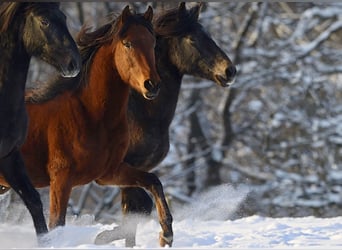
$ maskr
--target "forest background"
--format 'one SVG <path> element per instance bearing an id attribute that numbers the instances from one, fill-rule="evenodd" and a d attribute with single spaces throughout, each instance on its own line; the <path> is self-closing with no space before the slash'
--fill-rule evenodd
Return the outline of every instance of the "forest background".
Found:
<path id="1" fill-rule="evenodd" d="M 226 195 L 228 201 L 221 200 L 218 204 L 229 207 L 229 196 L 240 194 L 240 204 L 227 214 L 227 220 L 256 214 L 271 217 L 299 217 L 303 216 L 332 217 L 342 215 L 342 42 L 342 3 L 334 2 L 243 2 L 205 2 L 199 21 L 238 67 L 238 74 L 234 85 L 229 88 L 222 88 L 209 81 L 189 76 L 184 77 L 176 114 L 170 129 L 171 146 L 168 157 L 153 171 L 161 178 L 171 209 L 180 204 L 191 204 L 204 192 L 211 192 L 215 200 L 215 187 L 228 185 L 227 194 L 219 194 L 220 199 Z M 127 3 L 138 12 L 144 12 L 149 4 L 153 7 L 156 15 L 164 10 L 178 6 L 177 2 L 62 2 L 61 7 L 67 16 L 68 26 L 75 36 L 84 23 L 95 28 L 104 23 L 109 13 L 119 13 Z M 91 183 L 74 189 L 68 211 L 69 216 L 92 213 L 98 221 L 111 223 L 121 217 L 120 190 L 116 187 L 103 187 Z M 27 85 L 41 84 L 56 72 L 41 61 L 32 60 Z M 1 211 L 3 220 L 19 220 L 21 216 L 12 214 L 10 207 L 21 203 L 15 193 L 9 192 L 1 197 L 0 206 L 9 208 Z M 40 189 L 46 211 L 48 207 L 48 189 Z M 186 6 L 191 7 L 196 2 L 188 2 Z"/>

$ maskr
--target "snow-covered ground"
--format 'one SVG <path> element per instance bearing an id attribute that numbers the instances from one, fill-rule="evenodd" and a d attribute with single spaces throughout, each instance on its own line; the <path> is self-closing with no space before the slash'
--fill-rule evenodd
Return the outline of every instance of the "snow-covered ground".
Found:
<path id="1" fill-rule="evenodd" d="M 225 248 L 245 249 L 262 248 L 274 249 L 295 248 L 318 249 L 342 249 L 342 217 L 328 218 L 324 219 L 312 217 L 296 218 L 268 218 L 257 216 L 252 216 L 234 220 L 225 219 L 237 206 L 246 193 L 243 189 L 233 189 L 227 186 L 223 186 L 205 194 L 196 202 L 189 206 L 175 208 L 173 212 L 174 220 L 173 226 L 174 232 L 174 248 L 191 248 L 202 249 Z M 53 230 L 47 236 L 51 243 L 50 248 L 100 249 L 117 248 L 123 248 L 125 245 L 123 240 L 112 242 L 106 245 L 97 245 L 93 243 L 96 235 L 104 230 L 111 229 L 117 224 L 101 224 L 93 220 L 92 215 L 85 215 L 78 218 L 68 217 L 67 226 Z M 25 218 L 22 223 L 14 223 L 8 222 L 0 224 L 0 248 L 37 248 L 36 238 L 30 218 Z M 138 226 L 136 242 L 136 248 L 159 248 L 158 237 L 160 227 L 154 213 L 151 219 L 147 219 Z M 225 192 L 230 190 L 230 196 Z"/>

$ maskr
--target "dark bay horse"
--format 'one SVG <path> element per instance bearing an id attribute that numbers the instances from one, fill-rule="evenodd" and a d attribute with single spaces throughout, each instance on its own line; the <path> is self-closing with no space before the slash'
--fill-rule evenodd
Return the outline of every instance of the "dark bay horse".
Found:
<path id="1" fill-rule="evenodd" d="M 25 85 L 31 56 L 35 56 L 54 66 L 66 77 L 73 77 L 79 73 L 81 61 L 77 47 L 68 30 L 66 24 L 66 17 L 59 9 L 59 3 L 25 3 L 7 2 L 0 5 L 0 170 L 1 178 L 0 183 L 5 183 L 16 191 L 24 202 L 30 213 L 33 219 L 36 232 L 38 236 L 47 232 L 47 227 L 43 214 L 42 205 L 39 194 L 32 185 L 26 173 L 23 160 L 19 150 L 25 139 L 28 125 L 24 101 L 24 97 Z M 58 88 L 64 88 L 61 84 Z"/>
<path id="2" fill-rule="evenodd" d="M 199 4 L 188 10 L 185 8 L 185 3 L 181 3 L 178 8 L 170 10 L 161 15 L 154 22 L 154 27 L 157 38 L 156 48 L 155 48 L 157 68 L 161 79 L 161 89 L 157 98 L 150 102 L 143 99 L 136 91 L 132 91 L 129 99 L 128 114 L 130 130 L 130 144 L 124 161 L 142 170 L 149 171 L 155 167 L 164 159 L 168 152 L 169 148 L 169 128 L 175 113 L 179 93 L 183 76 L 186 74 L 208 79 L 218 84 L 219 86 L 226 87 L 233 83 L 236 75 L 236 69 L 226 54 L 222 51 L 205 31 L 203 27 L 198 21 L 201 5 Z M 132 211 L 139 210 L 140 205 L 134 203 L 139 200 L 134 196 L 129 200 L 129 191 L 135 192 L 137 188 L 123 188 L 123 203 L 125 208 Z"/>
<path id="3" fill-rule="evenodd" d="M 162 13 L 154 22 L 154 26 L 157 38 L 155 53 L 158 72 L 161 78 L 161 89 L 157 98 L 152 101 L 145 101 L 136 91 L 132 91 L 129 100 L 128 112 L 130 136 L 130 144 L 124 161 L 137 168 L 144 171 L 150 171 L 160 163 L 167 155 L 169 148 L 169 128 L 174 116 L 182 80 L 184 74 L 192 75 L 213 81 L 222 87 L 226 87 L 233 83 L 236 75 L 236 69 L 226 54 L 220 49 L 198 21 L 201 5 L 196 5 L 187 11 L 185 3 L 181 3 L 179 7 Z M 121 189 L 123 214 L 136 213 L 151 214 L 152 200 L 144 190 L 140 188 L 125 187 Z M 112 233 L 109 229 L 98 236 L 98 242 L 104 243 L 120 237 L 115 233 L 120 234 L 119 229 Z M 123 235 L 126 239 L 126 247 L 135 245 L 134 235 Z M 125 232 L 134 230 L 121 230 Z"/>
<path id="4" fill-rule="evenodd" d="M 127 114 L 127 108 L 129 93 L 132 88 L 149 101 L 158 95 L 160 78 L 155 65 L 155 37 L 151 21 L 153 16 L 153 12 L 151 7 L 143 14 L 132 14 L 127 6 L 116 20 L 99 28 L 95 32 L 90 32 L 86 29 L 82 29 L 78 37 L 83 63 L 81 74 L 74 79 L 61 79 L 57 81 L 78 81 L 80 86 L 76 91 L 67 91 L 50 101 L 39 103 L 39 97 L 44 92 L 39 90 L 39 95 L 29 93 L 29 101 L 34 95 L 34 102 L 26 105 L 30 118 L 30 122 L 27 140 L 21 150 L 23 154 L 29 176 L 36 187 L 42 187 L 50 185 L 50 228 L 65 224 L 65 219 L 68 201 L 72 187 L 85 184 L 94 180 L 99 184 L 108 185 L 117 185 L 121 187 L 141 187 L 151 192 L 155 200 L 161 226 L 160 242 L 161 246 L 172 244 L 173 237 L 172 226 L 172 218 L 165 199 L 162 186 L 158 178 L 153 174 L 133 168 L 123 161 L 129 144 L 129 136 Z M 45 95 L 53 91 L 50 87 Z"/>

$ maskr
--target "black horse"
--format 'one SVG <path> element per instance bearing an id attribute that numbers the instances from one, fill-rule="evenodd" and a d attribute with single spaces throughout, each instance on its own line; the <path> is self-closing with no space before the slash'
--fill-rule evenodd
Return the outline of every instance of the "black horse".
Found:
<path id="1" fill-rule="evenodd" d="M 18 150 L 25 140 L 28 124 L 28 120 L 25 108 L 24 96 L 26 79 L 31 56 L 35 56 L 56 67 L 64 77 L 73 77 L 77 75 L 80 69 L 81 62 L 79 53 L 76 45 L 67 28 L 65 15 L 59 9 L 59 3 L 33 3 L 5 2 L 0 5 L 0 171 L 6 180 L 10 185 L 19 195 L 24 202 L 32 217 L 37 235 L 40 236 L 48 231 L 43 213 L 42 204 L 39 194 L 32 185 L 27 175 L 22 157 Z M 63 85 L 59 87 L 63 90 Z"/>
<path id="2" fill-rule="evenodd" d="M 144 171 L 149 171 L 158 165 L 166 156 L 169 150 L 169 128 L 174 116 L 183 75 L 187 74 L 211 80 L 223 87 L 229 86 L 234 81 L 236 74 L 236 68 L 228 57 L 216 44 L 198 21 L 201 5 L 199 4 L 187 10 L 184 2 L 179 7 L 168 11 L 160 15 L 154 22 L 154 27 L 157 38 L 155 51 L 158 72 L 161 78 L 161 89 L 158 97 L 151 101 L 144 100 L 137 92 L 133 91 L 130 96 L 128 113 L 130 130 L 130 145 L 124 161 Z M 121 188 L 123 215 L 134 213 L 150 214 L 153 204 L 149 195 L 142 188 Z M 135 246 L 135 228 L 131 224 L 129 228 L 117 228 L 114 232 L 109 230 L 98 235 L 96 242 L 101 244 L 119 238 L 126 238 L 126 246 Z"/>

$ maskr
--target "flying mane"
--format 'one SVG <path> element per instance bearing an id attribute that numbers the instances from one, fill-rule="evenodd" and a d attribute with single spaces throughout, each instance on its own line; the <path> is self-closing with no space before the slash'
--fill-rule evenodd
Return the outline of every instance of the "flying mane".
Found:
<path id="1" fill-rule="evenodd" d="M 167 11 L 165 13 L 161 13 L 154 21 L 154 29 L 157 35 L 165 37 L 175 36 L 179 36 L 183 34 L 190 33 L 188 32 L 194 30 L 195 26 L 198 25 L 198 15 L 197 8 L 201 8 L 200 4 L 194 8 L 189 10 L 189 11 L 184 8 L 180 13 L 178 7 Z M 178 25 L 181 23 L 183 25 Z"/>

